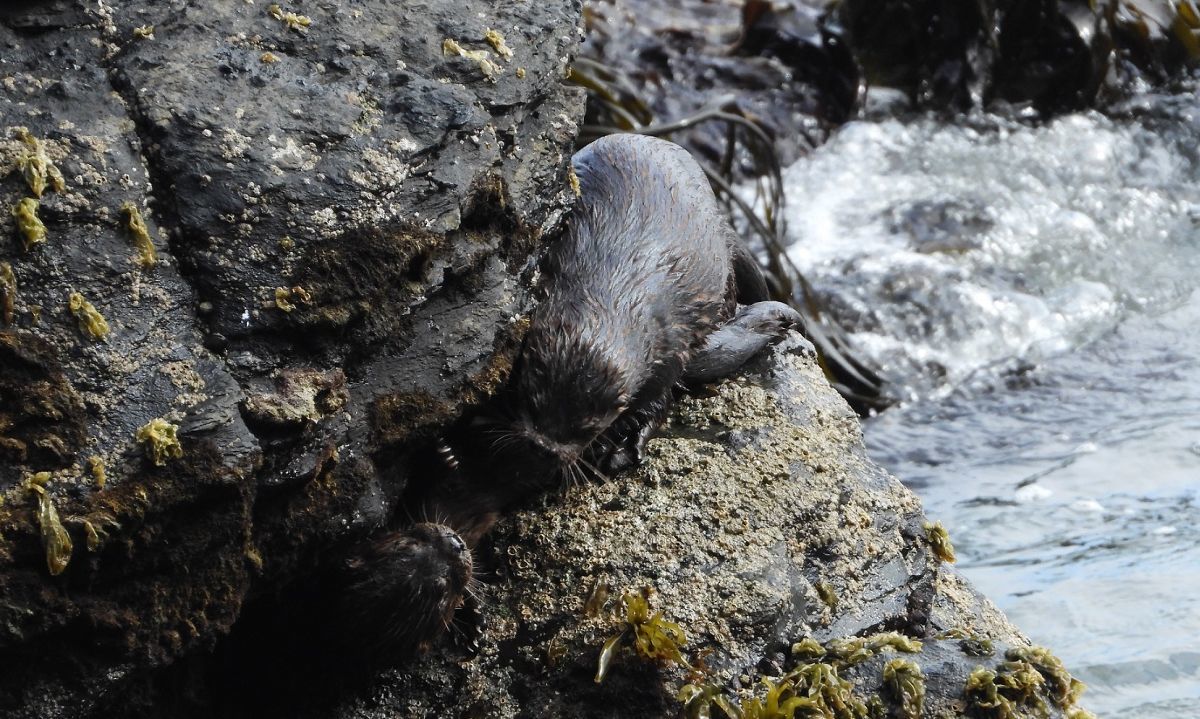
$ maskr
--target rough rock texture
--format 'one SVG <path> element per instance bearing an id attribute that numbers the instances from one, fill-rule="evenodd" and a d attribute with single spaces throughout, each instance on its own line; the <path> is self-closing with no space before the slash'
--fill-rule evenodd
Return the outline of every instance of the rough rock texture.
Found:
<path id="1" fill-rule="evenodd" d="M 371 689 L 342 708 L 336 716 L 675 717 L 681 709 L 674 696 L 689 674 L 677 666 L 655 667 L 623 649 L 603 683 L 593 681 L 602 644 L 621 629 L 618 597 L 652 587 L 651 606 L 682 626 L 689 641 L 684 651 L 717 685 L 753 687 L 759 675 L 777 676 L 791 664 L 790 646 L 805 637 L 821 641 L 893 631 L 921 639 L 952 631 L 995 642 L 996 656 L 972 657 L 954 639 L 932 640 L 917 654 L 882 653 L 846 673 L 864 701 L 881 692 L 883 662 L 895 658 L 915 659 L 927 676 L 926 716 L 962 716 L 964 679 L 976 666 L 996 666 L 1006 648 L 1028 643 L 990 603 L 939 562 L 928 546 L 920 504 L 914 495 L 865 457 L 858 420 L 824 379 L 805 341 L 796 339 L 755 364 L 746 377 L 720 385 L 713 397 L 682 399 L 666 432 L 650 442 L 648 462 L 638 471 L 601 484 L 573 487 L 538 510 L 519 513 L 499 529 L 490 561 L 495 578 L 486 588 L 490 630 L 477 657 L 432 656 L 415 665 L 379 676 Z M 584 608 L 600 586 L 610 588 L 604 610 L 590 614 Z"/>
<path id="2" fill-rule="evenodd" d="M 294 2 L 94 2 L 47 0 L 6 4 L 0 11 L 0 432 L 0 710 L 6 716 L 80 716 L 107 694 L 122 692 L 141 671 L 210 644 L 232 624 L 246 598 L 301 570 L 320 547 L 383 525 L 405 484 L 402 459 L 409 448 L 485 395 L 502 379 L 529 301 L 521 274 L 543 234 L 555 226 L 571 198 L 565 173 L 583 97 L 560 83 L 580 35 L 578 3 Z M 50 177 L 37 209 L 47 240 L 27 248 L 10 208 L 37 195 L 37 173 Z M 39 506 L 29 478 L 50 471 L 45 490 L 73 545 L 65 571 L 52 577 L 47 556 L 62 555 L 64 536 Z M 161 466 L 135 435 L 156 417 L 178 427 L 179 457 L 164 443 Z M 123 203 L 131 203 L 145 220 L 157 263 L 144 263 Z M 515 55 L 506 60 L 484 39 L 487 28 L 499 31 Z M 442 53 L 447 38 L 493 62 Z"/>

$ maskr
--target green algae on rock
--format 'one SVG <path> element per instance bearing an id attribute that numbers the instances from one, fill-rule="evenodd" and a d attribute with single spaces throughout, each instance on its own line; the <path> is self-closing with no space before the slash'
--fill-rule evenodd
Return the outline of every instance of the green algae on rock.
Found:
<path id="1" fill-rule="evenodd" d="M 1005 653 L 1006 660 L 992 669 L 979 666 L 968 676 L 964 689 L 968 715 L 985 719 L 1020 719 L 1024 717 L 1046 717 L 1052 715 L 1052 708 L 1056 708 L 1071 719 L 1089 719 L 1092 714 L 1078 705 L 1078 701 L 1085 688 L 1084 684 L 1071 676 L 1059 659 L 1043 647 L 1013 647 Z"/>
<path id="2" fill-rule="evenodd" d="M 155 418 L 138 429 L 135 436 L 136 441 L 145 444 L 149 456 L 155 465 L 164 466 L 168 459 L 177 459 L 182 457 L 183 453 L 182 447 L 177 437 L 178 426 L 170 423 L 162 418 Z"/>
<path id="3" fill-rule="evenodd" d="M 285 11 L 277 4 L 272 4 L 268 6 L 267 11 L 272 17 L 281 22 L 288 28 L 302 34 L 306 34 L 312 23 L 311 18 L 289 11 Z"/>

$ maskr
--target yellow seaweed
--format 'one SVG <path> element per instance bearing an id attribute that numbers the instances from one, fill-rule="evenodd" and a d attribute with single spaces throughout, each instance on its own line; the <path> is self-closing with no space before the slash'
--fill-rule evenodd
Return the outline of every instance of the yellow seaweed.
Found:
<path id="1" fill-rule="evenodd" d="M 177 459 L 183 456 L 182 447 L 177 437 L 178 426 L 170 423 L 161 418 L 155 418 L 137 430 L 135 438 L 138 442 L 145 444 L 150 458 L 156 466 L 164 466 L 169 459 Z"/>
<path id="2" fill-rule="evenodd" d="M 126 202 L 120 206 L 120 212 L 124 219 L 126 227 L 130 231 L 134 244 L 138 251 L 138 263 L 143 267 L 155 266 L 157 259 L 156 251 L 147 226 L 137 206 L 130 202 Z"/>
<path id="3" fill-rule="evenodd" d="M 47 236 L 46 227 L 37 215 L 39 203 L 35 198 L 23 198 L 14 205 L 11 212 L 16 221 L 17 227 L 23 238 L 25 251 L 30 251 L 33 247 L 45 243 Z"/>
<path id="4" fill-rule="evenodd" d="M 77 319 L 81 332 L 101 340 L 105 339 L 110 332 L 110 328 L 106 320 L 95 307 L 78 292 L 71 292 L 68 299 L 68 306 L 71 312 Z"/>
<path id="5" fill-rule="evenodd" d="M 72 554 L 73 544 L 70 536 L 60 519 L 51 497 L 44 486 L 50 479 L 50 472 L 40 472 L 32 476 L 27 485 L 30 491 L 36 495 L 38 506 L 36 515 L 40 529 L 49 573 L 56 576 L 66 570 Z"/>

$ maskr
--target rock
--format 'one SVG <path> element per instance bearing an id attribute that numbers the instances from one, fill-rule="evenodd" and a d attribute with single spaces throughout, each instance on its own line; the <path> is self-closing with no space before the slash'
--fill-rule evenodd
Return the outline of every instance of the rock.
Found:
<path id="1" fill-rule="evenodd" d="M 503 377 L 530 304 L 525 260 L 559 221 L 572 196 L 564 174 L 582 110 L 582 94 L 560 84 L 579 37 L 579 6 L 573 2 L 497 6 L 480 0 L 458 3 L 244 3 L 48 0 L 6 4 L 0 19 L 0 337 L 0 665 L 0 712 L 8 716 L 83 716 L 135 691 L 147 670 L 208 648 L 233 625 L 245 601 L 303 573 L 326 546 L 364 535 L 388 521 L 407 480 L 402 458 L 465 408 L 487 396 Z M 50 575 L 40 527 L 30 477 L 50 472 L 45 489 L 74 547 L 64 571 Z M 33 198 L 46 240 L 26 250 L 9 208 Z M 489 77 L 468 57 L 443 54 L 445 39 L 493 57 L 499 70 Z M 514 57 L 500 59 L 484 37 L 489 28 L 500 32 Z M 153 442 L 179 443 L 152 453 L 136 436 L 155 419 Z M 127 202 L 144 221 L 153 254 L 132 229 Z"/>
<path id="2" fill-rule="evenodd" d="M 477 657 L 466 660 L 450 651 L 377 676 L 372 687 L 337 711 L 312 716 L 675 717 L 682 711 L 675 695 L 687 681 L 715 688 L 741 686 L 749 697 L 761 676 L 775 677 L 811 661 L 838 668 L 864 706 L 876 695 L 892 706 L 882 668 L 895 658 L 913 662 L 922 672 L 927 716 L 962 716 L 966 679 L 979 666 L 1013 672 L 1003 664 L 1006 649 L 1026 650 L 1028 640 L 931 553 L 917 497 L 865 457 L 858 420 L 823 377 L 807 342 L 796 338 L 754 363 L 746 377 L 719 385 L 711 397 L 686 397 L 677 404 L 670 429 L 650 442 L 645 466 L 604 483 L 570 487 L 564 495 L 506 520 L 495 535 L 493 551 L 480 558 L 495 579 L 484 587 L 490 626 Z M 619 650 L 603 683 L 593 681 L 602 644 L 622 630 L 620 596 L 650 589 L 650 605 L 687 633 L 682 655 L 699 671 L 641 660 L 627 647 Z M 884 637 L 880 648 L 843 661 L 824 654 L 804 660 L 790 648 L 805 638 L 824 644 L 898 631 L 900 639 Z M 921 650 L 910 654 L 884 645 L 904 642 L 903 636 L 924 640 Z M 993 654 L 981 657 L 990 640 Z"/>

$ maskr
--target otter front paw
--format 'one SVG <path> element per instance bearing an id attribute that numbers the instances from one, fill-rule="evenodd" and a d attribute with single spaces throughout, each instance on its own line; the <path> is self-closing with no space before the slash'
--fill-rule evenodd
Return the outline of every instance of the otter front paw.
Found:
<path id="1" fill-rule="evenodd" d="M 704 345 L 694 353 L 684 372 L 683 379 L 685 384 L 692 386 L 714 382 L 731 375 L 771 343 L 781 338 L 787 330 L 804 326 L 802 316 L 793 308 L 780 302 L 764 301 L 739 308 L 734 318 L 708 336 Z"/>

